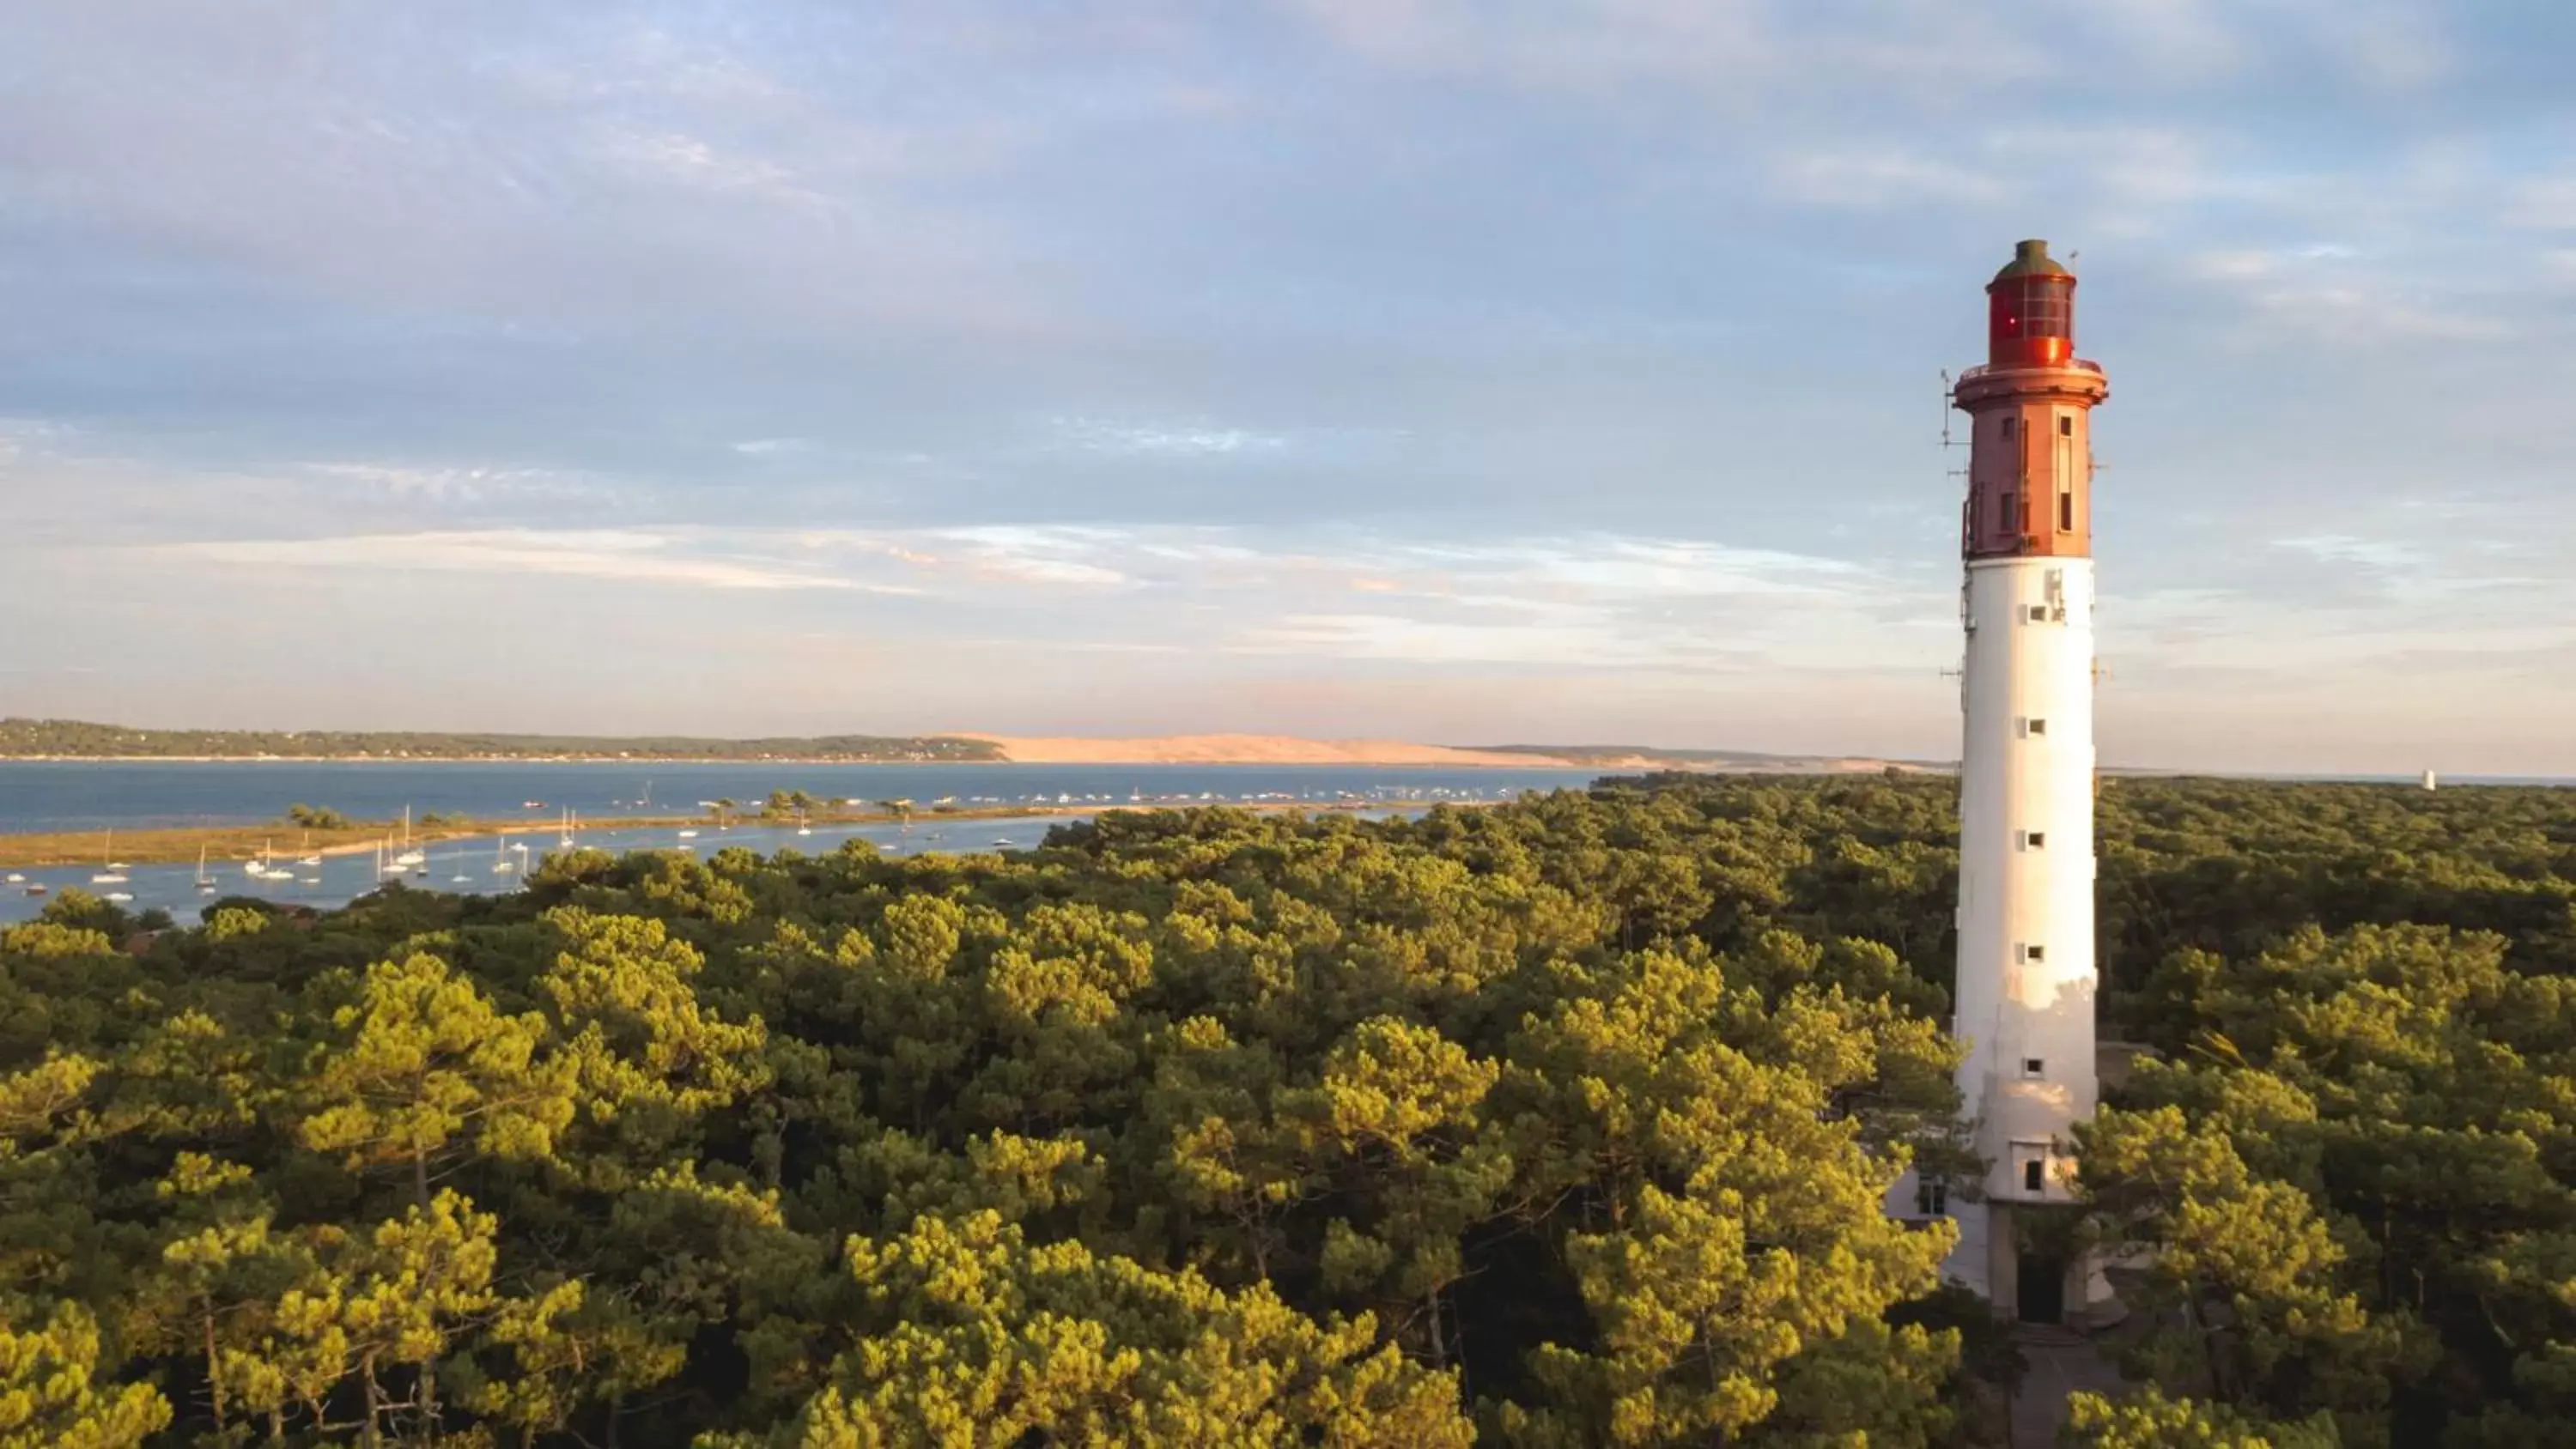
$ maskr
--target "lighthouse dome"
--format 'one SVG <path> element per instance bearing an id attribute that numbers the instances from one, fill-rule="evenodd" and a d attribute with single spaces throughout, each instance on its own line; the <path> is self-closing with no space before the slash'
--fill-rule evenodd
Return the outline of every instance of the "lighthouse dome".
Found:
<path id="1" fill-rule="evenodd" d="M 2072 273 L 2048 254 L 2048 243 L 2041 239 L 2026 239 L 2017 243 L 2014 258 L 1997 272 L 1993 280 L 1998 283 L 2018 278 L 2038 276 L 2071 277 Z"/>

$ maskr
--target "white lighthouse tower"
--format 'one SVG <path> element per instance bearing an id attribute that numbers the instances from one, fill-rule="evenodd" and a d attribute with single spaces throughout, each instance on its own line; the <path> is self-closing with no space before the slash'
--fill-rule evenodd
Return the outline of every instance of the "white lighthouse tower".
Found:
<path id="1" fill-rule="evenodd" d="M 2095 1111 L 2094 601 L 2089 413 L 2109 392 L 2102 368 L 2073 354 L 2073 275 L 2030 239 L 1989 284 L 1989 358 L 1957 379 L 1952 401 L 1971 421 L 1969 484 L 1962 517 L 1964 662 L 1955 1032 L 1971 1045 L 1957 1079 L 1986 1169 L 1982 1202 L 1951 1200 L 1961 1237 L 1946 1272 L 2016 1317 L 2050 1322 L 2107 1310 L 2110 1294 L 2095 1265 L 2068 1260 L 2049 1226 L 2074 1203 L 2071 1126 Z"/>

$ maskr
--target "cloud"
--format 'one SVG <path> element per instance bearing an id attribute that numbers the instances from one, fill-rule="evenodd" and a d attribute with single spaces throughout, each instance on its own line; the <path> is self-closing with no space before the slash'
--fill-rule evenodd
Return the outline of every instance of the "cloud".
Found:
<path id="1" fill-rule="evenodd" d="M 1243 652 L 1272 652 L 1348 659 L 1426 663 L 1501 663 L 1605 669 L 1669 665 L 1672 659 L 1646 641 L 1625 637 L 1595 621 L 1496 624 L 1431 620 L 1392 614 L 1299 614 L 1253 630 L 1236 648 Z"/>
<path id="2" fill-rule="evenodd" d="M 1492 74 L 1515 82 L 1587 87 L 1636 78 L 1705 80 L 1751 73 L 1774 56 L 1763 4 L 1708 5 L 1676 0 L 1587 0 L 1562 7 L 1492 6 L 1469 0 L 1293 0 L 1285 7 L 1337 42 L 1374 61 L 1417 69 Z"/>
<path id="3" fill-rule="evenodd" d="M 935 580 L 946 587 L 995 582 L 1053 587 L 1116 588 L 1136 582 L 1128 573 L 1099 561 L 1123 535 L 1111 530 L 1058 527 L 988 526 L 921 530 L 804 530 L 793 535 L 797 547 L 820 552 L 871 555 L 903 563 L 918 577 Z"/>
<path id="4" fill-rule="evenodd" d="M 1215 456 L 1279 450 L 1287 444 L 1283 436 L 1230 427 L 1137 425 L 1084 417 L 1061 417 L 1052 422 L 1069 447 L 1112 455 Z"/>
<path id="5" fill-rule="evenodd" d="M 618 130 L 607 133 L 602 148 L 606 156 L 638 173 L 692 187 L 720 191 L 748 191 L 800 202 L 819 203 L 825 200 L 818 192 L 797 183 L 796 173 L 778 162 L 727 151 L 703 139 L 676 133 L 653 133 Z"/>
<path id="6" fill-rule="evenodd" d="M 2552 176 L 2522 181 L 2511 186 L 2505 198 L 2501 219 L 2507 226 L 2556 231 L 2576 231 L 2576 177 Z"/>
<path id="7" fill-rule="evenodd" d="M 2483 540 L 2458 540 L 2445 547 L 2418 537 L 2360 537 L 2348 534 L 2322 534 L 2275 539 L 2274 547 L 2366 578 L 2382 600 L 2397 606 L 2426 606 L 2457 599 L 2478 605 L 2495 592 L 2533 591 L 2564 596 L 2565 603 L 2576 606 L 2576 583 L 2561 578 L 2539 550 L 2483 546 Z M 2482 625 L 2477 632 L 2492 632 Z"/>
<path id="8" fill-rule="evenodd" d="M 1342 532 L 1269 540 L 1233 530 L 1126 529 L 1091 526 L 992 526 L 918 530 L 510 529 L 187 542 L 126 550 L 164 569 L 297 570 L 381 576 L 421 572 L 555 575 L 650 589 L 861 591 L 938 598 L 988 621 L 1016 618 L 1037 638 L 1162 653 L 1185 647 L 1356 660 L 1439 659 L 1520 664 L 1689 668 L 1759 659 L 1781 668 L 1883 655 L 1889 615 L 1946 618 L 1943 592 L 1840 561 L 1684 540 L 1605 536 L 1431 544 Z M 1338 606 L 1356 586 L 1383 602 L 1364 612 Z"/>
<path id="9" fill-rule="evenodd" d="M 1209 650 L 1359 661 L 1401 660 L 1498 663 L 1533 668 L 1579 665 L 1695 669 L 1758 661 L 1789 669 L 1888 657 L 1888 618 L 1947 619 L 1944 587 L 1844 561 L 1709 542 L 1602 535 L 1434 543 L 1339 529 L 1267 537 L 1241 530 L 1085 527 L 997 527 L 835 537 L 836 546 L 870 548 L 921 564 L 928 589 L 948 589 L 936 576 L 967 577 L 1024 591 L 1075 590 L 1099 600 L 1092 629 L 1163 647 L 1176 630 Z M 1357 612 L 1342 605 L 1356 591 L 1383 602 Z M 1916 644 L 1899 639 L 1896 653 L 1914 658 Z"/>
<path id="10" fill-rule="evenodd" d="M 2274 546 L 2331 562 L 2355 564 L 2386 572 L 2413 570 L 2422 566 L 2424 556 L 2418 545 L 2391 539 L 2365 539 L 2343 534 L 2328 534 L 2274 540 Z"/>
<path id="11" fill-rule="evenodd" d="M 1723 107 L 1842 88 L 1914 99 L 1948 96 L 1951 106 L 2004 95 L 2032 103 L 2070 89 L 2197 88 L 2320 71 L 2383 93 L 2419 90 L 2454 76 L 2459 63 L 2441 12 L 2415 0 L 2280 0 L 2257 8 L 2215 0 L 2110 0 L 2054 15 L 2046 26 L 2032 26 L 2027 8 L 2002 0 L 1896 0 L 1865 6 L 1816 6 L 1793 0 L 1744 0 L 1719 6 L 1692 0 L 1579 0 L 1551 6 L 1479 4 L 1474 0 L 1285 0 L 1283 8 L 1347 49 L 1376 63 L 1575 91 L 1646 85 L 1704 88 L 1708 104 Z"/>
<path id="12" fill-rule="evenodd" d="M 1792 152 L 1773 159 L 1773 186 L 1784 199 L 1807 205 L 1877 209 L 1906 205 L 1989 206 L 2007 196 L 2006 183 L 1991 170 L 1974 170 L 1948 160 L 1880 144 L 1852 149 Z"/>
<path id="13" fill-rule="evenodd" d="M 2187 260 L 2189 274 L 2236 295 L 2251 326 L 2279 335 L 2353 342 L 2421 341 L 2490 342 L 2511 336 L 2514 324 L 2491 310 L 2501 298 L 2444 296 L 2433 285 L 2398 276 L 2350 244 L 2327 242 L 2268 248 L 2234 248 L 2201 253 Z"/>
<path id="14" fill-rule="evenodd" d="M 1005 262 L 997 235 L 936 195 L 939 187 L 1007 152 L 992 122 L 969 106 L 908 119 L 869 112 L 831 84 L 809 88 L 784 78 L 791 65 L 823 80 L 858 63 L 857 37 L 820 22 L 803 54 L 786 47 L 791 20 L 654 28 L 612 8 L 535 12 L 482 0 L 461 0 L 429 28 L 323 23 L 276 6 L 235 13 L 223 27 L 162 4 L 151 21 L 51 6 L 12 37 L 31 83 L 0 92 L 1 165 L 20 216 L 137 242 L 281 301 L 315 296 L 389 315 L 430 308 L 462 320 L 685 338 L 709 319 L 971 330 L 1036 311 L 1028 261 Z"/>
<path id="15" fill-rule="evenodd" d="M 496 530 L 294 539 L 238 540 L 156 545 L 137 550 L 170 564 L 207 563 L 233 568 L 305 569 L 380 575 L 407 572 L 562 575 L 602 581 L 730 590 L 854 590 L 890 594 L 915 592 L 901 586 L 869 582 L 810 570 L 783 560 L 717 552 L 691 553 L 682 539 L 631 530 L 542 531 Z"/>
<path id="16" fill-rule="evenodd" d="M 396 499 L 415 499 L 448 504 L 488 503 L 503 500 L 536 498 L 558 500 L 599 496 L 605 489 L 598 481 L 543 468 L 474 466 L 448 467 L 421 467 L 372 462 L 318 462 L 303 465 L 303 473 L 327 482 L 357 484 Z"/>
<path id="17" fill-rule="evenodd" d="M 60 450 L 72 430 L 62 424 L 43 419 L 0 417 L 0 465 L 14 464 L 36 449 Z"/>

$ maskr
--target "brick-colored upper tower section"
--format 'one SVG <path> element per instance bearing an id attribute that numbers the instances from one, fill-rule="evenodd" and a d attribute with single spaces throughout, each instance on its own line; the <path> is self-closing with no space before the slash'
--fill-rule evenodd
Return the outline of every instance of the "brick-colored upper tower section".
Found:
<path id="1" fill-rule="evenodd" d="M 2026 239 L 1989 285 L 1989 359 L 1967 370 L 1953 387 L 1952 402 L 1971 417 L 1969 488 L 1963 512 L 1962 551 L 1969 560 L 2037 556 L 2090 556 L 2091 546 L 2089 411 L 2109 394 L 2107 380 L 2098 364 L 2074 356 L 2074 275 L 2048 255 L 2046 242 Z"/>

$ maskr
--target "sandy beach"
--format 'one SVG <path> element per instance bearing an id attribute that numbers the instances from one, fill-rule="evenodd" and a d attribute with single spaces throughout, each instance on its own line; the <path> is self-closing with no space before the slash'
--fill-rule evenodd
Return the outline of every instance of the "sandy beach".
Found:
<path id="1" fill-rule="evenodd" d="M 1549 768 L 1572 763 L 1543 755 L 1474 750 L 1389 740 L 1316 740 L 1276 735 L 1218 734 L 1135 738 L 1041 737 L 965 734 L 954 736 L 993 743 L 1014 763 L 1075 764 L 1171 764 L 1356 765 Z"/>

